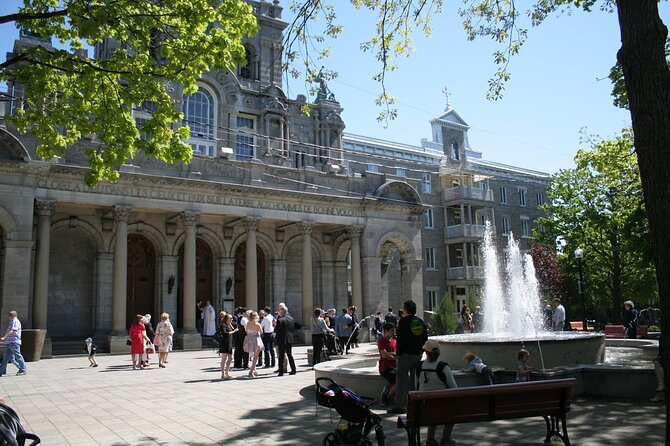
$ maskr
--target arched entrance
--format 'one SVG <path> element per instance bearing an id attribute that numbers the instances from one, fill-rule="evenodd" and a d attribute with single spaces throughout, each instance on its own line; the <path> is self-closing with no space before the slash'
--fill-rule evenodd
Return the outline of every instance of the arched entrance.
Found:
<path id="1" fill-rule="evenodd" d="M 246 305 L 246 242 L 242 242 L 235 251 L 235 273 L 234 302 L 235 308 Z M 257 273 L 258 293 L 258 308 L 250 309 L 255 311 L 264 308 L 268 303 L 266 299 L 266 264 L 265 255 L 262 249 L 257 245 L 256 249 L 257 253 L 257 262 L 256 269 Z"/>
<path id="2" fill-rule="evenodd" d="M 402 270 L 400 261 L 401 253 L 397 245 L 387 240 L 382 246 L 381 253 L 381 280 L 382 302 L 388 302 L 388 305 L 394 308 L 402 308 L 403 296 Z"/>
<path id="3" fill-rule="evenodd" d="M 213 255 L 210 247 L 205 240 L 196 237 L 196 303 L 201 300 L 204 302 L 208 300 L 213 301 Z M 177 321 L 178 327 L 183 327 L 183 261 L 184 245 L 182 244 L 179 251 L 179 275 L 178 298 L 178 314 Z"/>
<path id="4" fill-rule="evenodd" d="M 127 288 L 127 307 L 126 326 L 129 326 L 134 320 L 135 315 L 139 314 L 154 313 L 155 285 L 156 253 L 153 245 L 150 240 L 143 236 L 138 234 L 129 234 L 128 239 Z"/>

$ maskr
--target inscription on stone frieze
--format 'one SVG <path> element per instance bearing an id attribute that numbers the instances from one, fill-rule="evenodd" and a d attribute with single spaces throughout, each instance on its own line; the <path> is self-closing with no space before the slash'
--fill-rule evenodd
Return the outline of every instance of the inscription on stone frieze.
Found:
<path id="1" fill-rule="evenodd" d="M 284 202 L 272 200 L 249 198 L 207 193 L 200 193 L 150 188 L 130 185 L 108 184 L 101 184 L 90 190 L 84 183 L 59 179 L 38 179 L 36 185 L 41 188 L 75 192 L 131 197 L 144 199 L 177 201 L 182 202 L 239 207 L 254 209 L 348 217 L 364 217 L 363 211 L 351 208 L 314 204 Z"/>

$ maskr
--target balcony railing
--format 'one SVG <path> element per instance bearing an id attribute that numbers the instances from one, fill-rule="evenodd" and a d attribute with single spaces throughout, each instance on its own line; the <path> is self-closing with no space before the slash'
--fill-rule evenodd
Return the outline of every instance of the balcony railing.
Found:
<path id="1" fill-rule="evenodd" d="M 465 200 L 474 200 L 490 202 L 494 201 L 492 190 L 486 189 L 482 189 L 478 187 L 464 186 L 460 186 L 458 187 L 450 188 L 444 190 L 444 201 Z"/>
<path id="2" fill-rule="evenodd" d="M 485 229 L 485 225 L 463 224 L 461 225 L 455 225 L 449 226 L 445 228 L 445 238 L 468 237 L 475 237 L 480 238 L 484 236 Z"/>
<path id="3" fill-rule="evenodd" d="M 483 276 L 483 267 L 479 266 L 466 266 L 462 267 L 453 267 L 447 269 L 447 280 L 468 280 L 481 279 Z"/>

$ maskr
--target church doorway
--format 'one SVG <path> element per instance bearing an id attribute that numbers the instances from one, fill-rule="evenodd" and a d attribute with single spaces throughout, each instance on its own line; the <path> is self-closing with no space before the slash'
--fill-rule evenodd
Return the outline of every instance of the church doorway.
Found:
<path id="1" fill-rule="evenodd" d="M 235 256 L 234 306 L 236 308 L 240 306 L 246 306 L 246 242 L 244 242 L 236 249 Z M 257 255 L 257 261 L 256 270 L 257 272 L 258 308 L 249 308 L 255 311 L 262 309 L 269 304 L 266 298 L 266 261 L 264 251 L 258 246 L 256 247 Z"/>
<path id="2" fill-rule="evenodd" d="M 127 282 L 127 304 L 126 327 L 134 322 L 135 315 L 140 314 L 154 313 L 156 256 L 155 249 L 150 240 L 143 236 L 138 234 L 129 234 L 128 239 Z"/>
<path id="3" fill-rule="evenodd" d="M 196 238 L 196 303 L 201 300 L 205 303 L 208 299 L 214 303 L 213 294 L 213 255 L 210 247 L 207 242 L 200 238 Z M 177 323 L 179 328 L 183 327 L 183 263 L 184 245 L 182 244 L 179 251 L 179 275 L 178 298 L 178 314 Z"/>

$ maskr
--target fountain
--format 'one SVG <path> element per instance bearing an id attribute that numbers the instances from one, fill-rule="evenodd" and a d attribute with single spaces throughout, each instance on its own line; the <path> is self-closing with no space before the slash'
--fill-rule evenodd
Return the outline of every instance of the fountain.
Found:
<path id="1" fill-rule="evenodd" d="M 643 359 L 645 347 L 654 355 L 657 344 L 649 340 L 609 340 L 608 362 L 606 363 L 605 335 L 600 333 L 564 332 L 550 332 L 542 325 L 542 303 L 538 295 L 534 267 L 529 256 L 521 256 L 517 243 L 509 236 L 504 273 L 500 269 L 495 247 L 492 241 L 491 228 L 487 225 L 483 251 L 485 285 L 484 290 L 484 331 L 479 333 L 439 336 L 433 337 L 440 342 L 441 360 L 449 362 L 459 387 L 481 385 L 481 378 L 476 374 L 459 371 L 465 364 L 462 358 L 467 351 L 482 356 L 485 363 L 495 370 L 497 383 L 514 382 L 519 348 L 524 348 L 530 352 L 530 365 L 534 370 L 533 379 L 573 377 L 579 381 L 573 390 L 575 395 L 586 395 L 628 398 L 652 397 L 655 385 L 654 372 L 648 357 Z M 363 396 L 377 398 L 387 380 L 379 375 L 377 368 L 378 353 L 374 344 L 353 350 L 354 358 L 322 362 L 314 367 L 315 377 L 327 377 Z M 618 352 L 624 344 L 632 351 Z"/>
<path id="2" fill-rule="evenodd" d="M 441 359 L 460 366 L 465 353 L 472 352 L 480 356 L 491 366 L 516 368 L 518 350 L 524 348 L 531 353 L 531 361 L 536 369 L 545 369 L 577 364 L 595 364 L 603 362 L 605 357 L 604 334 L 546 331 L 542 310 L 544 306 L 539 294 L 533 261 L 529 254 L 521 255 L 518 244 L 510 233 L 507 246 L 504 278 L 502 277 L 491 225 L 487 221 L 483 248 L 484 274 L 485 281 L 483 297 L 484 327 L 481 333 L 441 336 L 435 338 L 441 343 Z"/>

